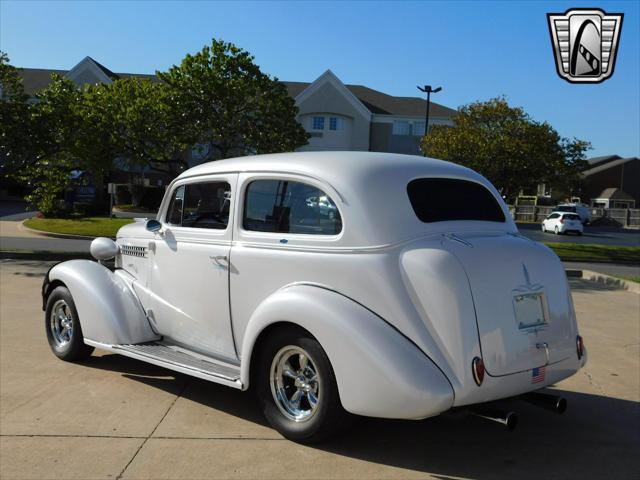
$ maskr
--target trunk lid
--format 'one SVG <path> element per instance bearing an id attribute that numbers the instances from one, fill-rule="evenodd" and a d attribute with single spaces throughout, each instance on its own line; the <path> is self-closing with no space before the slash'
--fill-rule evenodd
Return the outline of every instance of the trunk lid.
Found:
<path id="1" fill-rule="evenodd" d="M 557 362 L 575 354 L 577 329 L 566 276 L 563 266 L 555 254 L 545 247 L 522 237 L 508 233 L 480 234 L 461 233 L 445 235 L 444 247 L 457 257 L 467 274 L 473 298 L 483 358 L 488 373 L 494 377 L 523 371 Z"/>

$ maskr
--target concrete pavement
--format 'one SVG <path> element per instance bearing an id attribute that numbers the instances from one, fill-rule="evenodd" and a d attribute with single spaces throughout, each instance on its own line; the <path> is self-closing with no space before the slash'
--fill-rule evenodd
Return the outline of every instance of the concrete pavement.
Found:
<path id="1" fill-rule="evenodd" d="M 589 365 L 578 374 L 552 388 L 569 399 L 569 410 L 562 417 L 517 401 L 512 407 L 521 414 L 518 430 L 509 433 L 496 424 L 469 417 L 445 416 L 416 422 L 360 419 L 347 435 L 315 447 L 300 446 L 283 439 L 263 422 L 251 395 L 112 354 L 97 353 L 82 365 L 58 361 L 50 352 L 46 342 L 39 293 L 42 278 L 49 262 L 0 261 L 0 477 L 4 479 L 89 478 L 131 479 L 258 478 L 466 478 L 638 478 L 640 438 L 640 295 L 580 280 L 572 282 L 579 323 L 589 351 Z"/>

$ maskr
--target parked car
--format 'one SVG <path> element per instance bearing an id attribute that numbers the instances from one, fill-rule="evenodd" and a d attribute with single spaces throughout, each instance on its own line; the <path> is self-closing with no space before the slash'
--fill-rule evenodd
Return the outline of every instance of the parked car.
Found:
<path id="1" fill-rule="evenodd" d="M 88 357 L 95 347 L 245 391 L 252 385 L 268 421 L 287 438 L 302 442 L 320 441 L 348 424 L 353 415 L 419 420 L 458 408 L 514 427 L 517 416 L 508 410 L 487 409 L 486 402 L 517 396 L 559 412 L 567 405 L 562 398 L 532 392 L 575 374 L 586 362 L 586 353 L 578 329 L 565 270 L 551 249 L 521 236 L 497 190 L 481 175 L 459 165 L 423 157 L 361 152 L 304 152 L 223 160 L 199 165 L 181 174 L 168 188 L 156 218 L 121 227 L 114 242 L 104 237 L 93 241 L 90 251 L 99 262 L 72 259 L 54 266 L 46 276 L 42 289 L 47 337 L 54 354 L 68 362 Z M 114 271 L 100 263 L 115 257 Z M 333 208 L 320 205 L 319 198 L 326 198 Z"/>
<path id="2" fill-rule="evenodd" d="M 573 232 L 579 235 L 583 235 L 583 224 L 579 215 L 575 213 L 553 212 L 542 221 L 542 232 L 553 232 L 557 235 Z"/>
<path id="3" fill-rule="evenodd" d="M 560 204 L 553 210 L 560 212 L 574 213 L 578 214 L 584 226 L 590 224 L 590 209 L 585 205 L 577 203 L 566 203 L 564 204 Z"/>

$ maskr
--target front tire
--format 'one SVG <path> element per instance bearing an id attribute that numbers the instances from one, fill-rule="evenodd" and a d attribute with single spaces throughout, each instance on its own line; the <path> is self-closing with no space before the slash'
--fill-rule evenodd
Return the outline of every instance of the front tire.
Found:
<path id="1" fill-rule="evenodd" d="M 256 393 L 265 417 L 274 428 L 287 439 L 302 443 L 315 443 L 323 440 L 341 430 L 347 423 L 349 416 L 340 403 L 336 379 L 328 358 L 321 346 L 309 333 L 301 329 L 288 329 L 275 331 L 262 345 L 255 364 L 256 371 L 255 380 Z"/>
<path id="2" fill-rule="evenodd" d="M 53 353 L 59 358 L 65 361 L 75 361 L 84 359 L 90 356 L 94 348 L 85 344 L 76 308 L 71 294 L 65 286 L 59 286 L 52 291 L 47 301 L 45 313 L 45 326 L 48 342 Z"/>

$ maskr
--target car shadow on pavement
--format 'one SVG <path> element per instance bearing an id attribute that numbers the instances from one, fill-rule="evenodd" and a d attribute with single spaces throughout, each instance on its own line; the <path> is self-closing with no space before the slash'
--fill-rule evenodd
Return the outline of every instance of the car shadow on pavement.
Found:
<path id="1" fill-rule="evenodd" d="M 429 473 L 439 478 L 570 478 L 634 478 L 640 470 L 640 403 L 626 400 L 553 388 L 547 390 L 568 400 L 568 409 L 564 415 L 558 415 L 516 399 L 505 403 L 505 407 L 519 414 L 519 427 L 512 433 L 499 424 L 464 414 L 445 414 L 434 418 L 416 421 L 389 420 L 359 417 L 349 429 L 338 437 L 311 447 L 327 453 L 416 472 Z M 262 426 L 267 425 L 251 394 L 180 374 L 120 356 L 107 354 L 83 363 L 89 367 L 120 372 L 127 378 L 176 394 L 205 406 Z M 212 429 L 211 438 L 217 434 Z"/>

